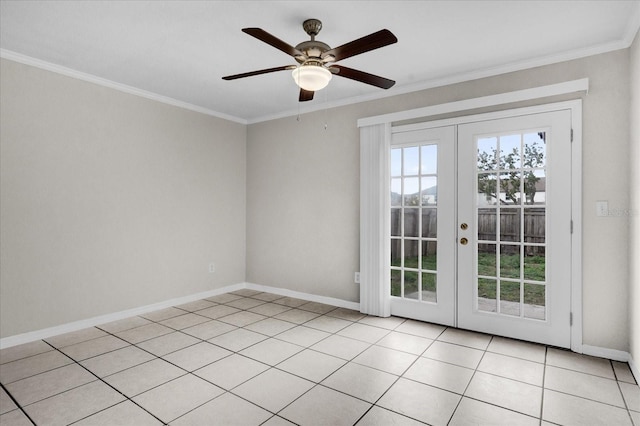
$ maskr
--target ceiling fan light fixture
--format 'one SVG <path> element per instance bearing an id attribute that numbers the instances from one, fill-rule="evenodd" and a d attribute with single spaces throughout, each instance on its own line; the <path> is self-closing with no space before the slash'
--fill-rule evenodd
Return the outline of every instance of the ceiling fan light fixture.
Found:
<path id="1" fill-rule="evenodd" d="M 294 80 L 299 87 L 305 90 L 314 92 L 322 89 L 327 86 L 332 77 L 332 73 L 326 68 L 320 65 L 306 65 L 302 65 L 296 68 L 291 72 Z"/>

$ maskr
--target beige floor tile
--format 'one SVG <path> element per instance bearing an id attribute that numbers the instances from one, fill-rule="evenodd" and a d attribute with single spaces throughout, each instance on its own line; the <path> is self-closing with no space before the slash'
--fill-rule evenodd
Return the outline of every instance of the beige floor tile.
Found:
<path id="1" fill-rule="evenodd" d="M 620 390 L 616 381 L 597 376 L 564 369 L 551 366 L 547 366 L 545 372 L 545 379 L 544 384 L 545 388 L 581 397 L 624 408 L 625 406 Z"/>
<path id="2" fill-rule="evenodd" d="M 485 334 L 464 330 L 451 328 L 447 328 L 437 339 L 437 340 L 469 347 L 482 350 L 486 350 L 491 340 L 491 336 Z"/>
<path id="3" fill-rule="evenodd" d="M 51 346 L 42 340 L 38 340 L 32 342 L 5 348 L 0 350 L 0 364 L 2 364 L 46 352 L 54 350 Z"/>
<path id="4" fill-rule="evenodd" d="M 421 355 L 433 342 L 433 340 L 417 336 L 392 331 L 376 343 L 376 345 L 385 347 L 410 353 L 416 355 Z"/>
<path id="5" fill-rule="evenodd" d="M 390 425 L 397 426 L 424 426 L 424 423 L 418 421 L 386 409 L 374 405 L 357 424 L 357 426 L 386 426 Z"/>
<path id="6" fill-rule="evenodd" d="M 104 378 L 105 381 L 128 397 L 132 397 L 177 378 L 187 373 L 185 371 L 161 359 L 156 358 L 152 360 L 124 370 Z"/>
<path id="7" fill-rule="evenodd" d="M 474 370 L 443 362 L 422 357 L 417 360 L 404 374 L 403 377 L 446 390 L 460 394 L 463 394 L 474 373 Z"/>
<path id="8" fill-rule="evenodd" d="M 239 352 L 240 354 L 251 358 L 269 365 L 274 366 L 304 349 L 300 346 L 279 340 L 270 338 L 247 348 Z"/>
<path id="9" fill-rule="evenodd" d="M 630 411 L 630 414 L 634 425 L 640 425 L 640 412 Z"/>
<path id="10" fill-rule="evenodd" d="M 365 366 L 350 362 L 325 379 L 321 384 L 325 386 L 345 393 L 372 403 L 378 400 L 398 378 L 397 376 Z"/>
<path id="11" fill-rule="evenodd" d="M 212 338 L 236 329 L 236 327 L 232 325 L 215 320 L 213 320 L 203 323 L 181 330 L 182 332 L 198 338 L 204 340 L 208 340 Z"/>
<path id="12" fill-rule="evenodd" d="M 252 295 L 251 297 L 255 299 L 262 300 L 267 302 L 271 302 L 275 300 L 281 299 L 283 296 L 271 293 L 267 293 L 263 292 L 264 293 L 260 293 Z"/>
<path id="13" fill-rule="evenodd" d="M 225 303 L 238 299 L 242 299 L 244 297 L 242 296 L 231 293 L 225 293 L 218 295 L 214 296 L 205 298 L 205 300 L 208 300 L 213 302 L 222 304 Z"/>
<path id="14" fill-rule="evenodd" d="M 448 422 L 462 396 L 456 394 L 406 379 L 400 378 L 376 404 L 382 407 L 429 424 L 444 425 Z"/>
<path id="15" fill-rule="evenodd" d="M 134 346 L 129 346 L 124 348 L 82 361 L 81 364 L 99 377 L 104 377 L 151 360 L 154 356 Z"/>
<path id="16" fill-rule="evenodd" d="M 266 303 L 249 309 L 249 311 L 262 315 L 269 316 L 269 317 L 277 315 L 292 309 L 292 308 L 282 305 L 274 303 Z"/>
<path id="17" fill-rule="evenodd" d="M 11 398 L 5 391 L 4 389 L 0 387 L 0 415 L 16 409 L 18 408 Z"/>
<path id="18" fill-rule="evenodd" d="M 319 314 L 294 308 L 289 308 L 289 310 L 285 311 L 274 316 L 275 318 L 286 321 L 296 324 L 302 324 L 320 316 Z"/>
<path id="19" fill-rule="evenodd" d="M 16 409 L 1 415 L 0 416 L 0 425 L 15 426 L 33 426 L 33 424 L 25 414 L 20 410 Z"/>
<path id="20" fill-rule="evenodd" d="M 14 382 L 7 385 L 7 389 L 19 404 L 23 406 L 30 404 L 88 383 L 97 380 L 95 376 L 79 365 L 74 363 Z"/>
<path id="21" fill-rule="evenodd" d="M 269 366 L 249 358 L 236 354 L 229 356 L 206 366 L 193 372 L 196 375 L 226 390 L 230 390 L 270 368 Z"/>
<path id="22" fill-rule="evenodd" d="M 168 327 L 155 323 L 151 323 L 142 326 L 116 333 L 114 334 L 118 337 L 130 343 L 135 344 L 157 337 L 174 332 L 174 330 Z"/>
<path id="23" fill-rule="evenodd" d="M 98 326 L 100 329 L 113 334 L 123 331 L 149 324 L 152 322 L 142 317 L 136 316 L 134 317 L 126 318 L 108 323 L 104 324 Z"/>
<path id="24" fill-rule="evenodd" d="M 3 364 L 0 365 L 0 383 L 7 385 L 7 384 L 69 364 L 73 362 L 69 357 L 57 351 L 49 351 Z"/>
<path id="25" fill-rule="evenodd" d="M 148 426 L 161 425 L 163 424 L 147 412 L 130 401 L 125 401 L 85 418 L 74 424 L 74 426 L 84 426 L 123 425 Z"/>
<path id="26" fill-rule="evenodd" d="M 60 348 L 59 350 L 75 360 L 80 361 L 86 359 L 108 352 L 122 348 L 131 344 L 117 337 L 110 335 L 105 336 L 87 341 L 78 343 Z"/>
<path id="27" fill-rule="evenodd" d="M 261 291 L 250 289 L 243 289 L 231 292 L 232 294 L 239 295 L 245 297 L 252 297 L 254 296 L 262 293 Z"/>
<path id="28" fill-rule="evenodd" d="M 442 334 L 446 328 L 442 326 L 433 324 L 426 323 L 418 321 L 411 320 L 407 320 L 394 329 L 394 331 L 401 332 L 418 336 L 434 340 Z"/>
<path id="29" fill-rule="evenodd" d="M 394 317 L 384 317 L 370 316 L 366 316 L 358 321 L 360 323 L 382 328 L 389 330 L 394 330 L 399 326 L 406 321 L 404 318 Z"/>
<path id="30" fill-rule="evenodd" d="M 176 330 L 181 330 L 205 322 L 210 321 L 210 318 L 193 313 L 186 313 L 186 314 L 177 316 L 164 320 L 160 322 L 161 324 Z"/>
<path id="31" fill-rule="evenodd" d="M 617 380 L 623 382 L 634 384 L 636 384 L 636 381 L 630 368 L 628 363 L 622 362 L 612 361 L 612 364 L 615 374 Z"/>
<path id="32" fill-rule="evenodd" d="M 308 301 L 300 299 L 289 297 L 282 297 L 282 298 L 275 300 L 274 299 L 274 303 L 280 304 L 294 308 L 295 308 L 308 302 Z"/>
<path id="33" fill-rule="evenodd" d="M 297 326 L 276 336 L 277 339 L 282 340 L 305 347 L 308 347 L 330 336 L 329 333 L 314 329 L 303 326 Z"/>
<path id="34" fill-rule="evenodd" d="M 190 312 L 196 312 L 203 309 L 209 308 L 216 305 L 215 303 L 207 300 L 202 299 L 176 306 L 176 308 L 184 310 Z"/>
<path id="35" fill-rule="evenodd" d="M 618 382 L 628 409 L 633 411 L 640 412 L 640 387 L 637 386 L 639 385 L 622 382 Z"/>
<path id="36" fill-rule="evenodd" d="M 266 319 L 256 322 L 245 327 L 246 329 L 270 336 L 274 336 L 287 330 L 291 328 L 295 327 L 295 324 L 277 319 L 273 318 L 266 318 Z"/>
<path id="37" fill-rule="evenodd" d="M 424 353 L 422 356 L 468 368 L 475 369 L 481 361 L 483 354 L 483 352 L 479 350 L 463 346 L 438 341 L 434 341 Z"/>
<path id="38" fill-rule="evenodd" d="M 173 307 L 163 309 L 154 311 L 139 315 L 152 321 L 157 322 L 161 321 L 177 316 L 184 315 L 187 311 Z"/>
<path id="39" fill-rule="evenodd" d="M 188 426 L 186 425 L 198 426 L 211 424 L 215 418 L 215 424 L 233 426 L 259 425 L 273 415 L 271 413 L 234 395 L 229 393 L 225 393 L 188 413 L 171 423 L 174 426 Z"/>
<path id="40" fill-rule="evenodd" d="M 320 316 L 309 321 L 304 324 L 305 326 L 321 330 L 330 333 L 335 333 L 352 324 L 354 324 L 350 321 L 344 320 L 338 318 L 327 316 Z"/>
<path id="41" fill-rule="evenodd" d="M 357 321 L 365 317 L 366 315 L 354 310 L 345 308 L 338 308 L 330 312 L 326 315 L 339 318 L 346 320 L 353 321 Z"/>
<path id="42" fill-rule="evenodd" d="M 58 425 L 65 425 L 81 419 L 123 401 L 125 398 L 120 394 L 101 381 L 95 381 L 68 391 L 26 406 L 25 410 L 32 419 L 39 425 L 55 426 Z"/>
<path id="43" fill-rule="evenodd" d="M 542 388 L 540 387 L 477 371 L 465 392 L 465 396 L 535 417 L 539 417 L 542 400 Z"/>
<path id="44" fill-rule="evenodd" d="M 364 341 L 370 343 L 375 343 L 391 332 L 387 329 L 381 328 L 360 323 L 354 323 L 339 331 L 337 334 L 342 336 Z"/>
<path id="45" fill-rule="evenodd" d="M 505 409 L 468 398 L 463 398 L 450 421 L 449 426 L 485 425 L 504 426 L 537 426 L 539 422 L 538 418 L 528 416 Z"/>
<path id="46" fill-rule="evenodd" d="M 209 342 L 227 349 L 236 352 L 255 344 L 268 338 L 267 336 L 244 329 L 236 329 L 208 340 Z"/>
<path id="47" fill-rule="evenodd" d="M 238 309 L 245 310 L 267 303 L 263 301 L 251 298 L 242 298 L 244 299 L 239 299 L 226 303 L 226 306 L 230 306 Z"/>
<path id="48" fill-rule="evenodd" d="M 212 319 L 218 319 L 241 311 L 239 309 L 224 305 L 217 305 L 215 306 L 198 311 L 198 315 L 205 316 Z"/>
<path id="49" fill-rule="evenodd" d="M 324 379 L 347 362 L 343 359 L 311 350 L 307 349 L 296 354 L 277 365 L 277 368 L 317 383 Z"/>
<path id="50" fill-rule="evenodd" d="M 518 358 L 497 354 L 487 352 L 478 366 L 478 370 L 503 377 L 524 382 L 538 386 L 542 386 L 544 371 L 544 365 Z"/>
<path id="51" fill-rule="evenodd" d="M 232 352 L 220 347 L 207 342 L 202 342 L 171 353 L 162 357 L 164 359 L 188 371 L 193 371 L 232 354 Z"/>
<path id="52" fill-rule="evenodd" d="M 556 424 L 581 426 L 583 425 L 598 426 L 596 425 L 609 426 L 614 425 L 619 426 L 632 425 L 631 420 L 627 410 L 609 405 L 562 393 L 551 390 L 545 389 L 543 399 L 543 419 Z"/>
<path id="53" fill-rule="evenodd" d="M 241 311 L 233 314 L 229 315 L 219 318 L 220 321 L 239 327 L 244 327 L 250 324 L 257 322 L 266 318 L 265 316 L 257 314 L 252 312 L 246 311 Z"/>
<path id="54" fill-rule="evenodd" d="M 273 416 L 268 420 L 260 426 L 295 426 L 295 424 L 289 421 L 278 416 Z"/>
<path id="55" fill-rule="evenodd" d="M 157 356 L 162 356 L 195 344 L 200 342 L 201 340 L 184 333 L 176 331 L 165 335 L 144 341 L 136 345 L 136 346 Z"/>
<path id="56" fill-rule="evenodd" d="M 368 343 L 336 335 L 332 335 L 310 347 L 312 349 L 331 355 L 347 360 L 351 360 L 370 346 Z"/>
<path id="57" fill-rule="evenodd" d="M 489 345 L 487 351 L 524 359 L 535 362 L 544 363 L 546 354 L 546 347 L 543 345 L 495 336 L 494 336 Z"/>
<path id="58" fill-rule="evenodd" d="M 564 368 L 589 374 L 597 375 L 603 377 L 611 379 L 616 379 L 610 361 L 602 358 L 593 357 L 555 348 L 548 348 L 546 361 L 548 365 Z"/>
<path id="59" fill-rule="evenodd" d="M 253 403 L 274 413 L 276 413 L 313 387 L 313 383 L 309 381 L 279 370 L 272 368 L 235 388 L 233 393 Z"/>
<path id="60" fill-rule="evenodd" d="M 353 359 L 353 362 L 381 370 L 398 376 L 404 373 L 409 367 L 418 357 L 412 354 L 378 346 L 372 346 Z"/>
<path id="61" fill-rule="evenodd" d="M 309 311 L 320 314 L 326 314 L 336 309 L 336 307 L 329 305 L 316 302 L 309 302 L 299 306 L 298 309 Z"/>
<path id="62" fill-rule="evenodd" d="M 347 426 L 352 425 L 368 410 L 371 405 L 363 401 L 343 394 L 331 389 L 326 388 L 322 386 L 316 386 L 308 392 L 303 395 L 279 413 L 279 415 L 299 425 L 331 425 L 336 426 L 343 425 Z"/>
<path id="63" fill-rule="evenodd" d="M 105 332 L 95 327 L 88 328 L 51 337 L 43 339 L 53 346 L 58 348 L 71 345 L 100 337 L 107 335 Z"/>
<path id="64" fill-rule="evenodd" d="M 134 402 L 142 407 L 164 422 L 168 423 L 201 405 L 224 393 L 222 389 L 191 374 L 187 374 L 150 390 L 133 398 Z"/>

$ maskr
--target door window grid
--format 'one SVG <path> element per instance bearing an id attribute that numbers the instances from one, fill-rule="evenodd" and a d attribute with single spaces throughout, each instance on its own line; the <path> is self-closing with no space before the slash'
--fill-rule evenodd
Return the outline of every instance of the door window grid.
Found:
<path id="1" fill-rule="evenodd" d="M 437 303 L 437 144 L 421 144 L 391 148 L 391 296 Z"/>
<path id="2" fill-rule="evenodd" d="M 477 155 L 477 179 L 476 226 L 478 239 L 476 249 L 477 268 L 476 275 L 476 310 L 530 319 L 545 320 L 547 302 L 546 279 L 546 138 L 547 132 L 537 131 L 484 136 L 476 139 Z"/>

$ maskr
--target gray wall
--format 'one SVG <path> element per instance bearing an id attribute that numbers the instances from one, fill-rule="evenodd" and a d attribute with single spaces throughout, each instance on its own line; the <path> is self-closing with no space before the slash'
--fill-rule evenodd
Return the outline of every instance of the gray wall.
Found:
<path id="1" fill-rule="evenodd" d="M 245 192 L 246 126 L 237 124 L 127 94 L 3 59 L 1 65 L 0 225 L 2 229 L 0 243 L 0 336 L 5 337 L 185 296 L 245 281 Z M 213 260 L 217 272 L 209 275 L 207 267 Z"/>
<path id="2" fill-rule="evenodd" d="M 630 169 L 630 178 L 629 243 L 630 275 L 629 280 L 630 294 L 629 319 L 630 327 L 630 352 L 636 363 L 640 361 L 640 33 L 638 33 L 630 49 L 631 102 L 630 115 L 631 132 L 630 139 L 630 155 L 629 159 Z"/>
<path id="3" fill-rule="evenodd" d="M 249 125 L 247 144 L 247 281 L 358 302 L 359 288 L 353 281 L 353 272 L 359 269 L 359 134 L 355 124 L 359 118 L 555 83 L 586 77 L 590 79 L 590 92 L 584 99 L 583 177 L 584 319 L 584 344 L 628 351 L 628 258 L 627 221 L 625 217 L 595 217 L 596 200 L 608 200 L 611 208 L 627 208 L 629 195 L 629 51 L 621 50 L 610 53 L 458 84 L 303 115 L 300 122 L 294 117 Z"/>

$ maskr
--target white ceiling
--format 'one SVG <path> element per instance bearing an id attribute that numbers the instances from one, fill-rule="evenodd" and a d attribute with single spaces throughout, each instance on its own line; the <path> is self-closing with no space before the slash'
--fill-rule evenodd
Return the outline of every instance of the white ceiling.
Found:
<path id="1" fill-rule="evenodd" d="M 37 65 L 50 69 L 241 122 L 250 123 L 358 101 L 378 98 L 462 80 L 490 75 L 628 47 L 640 25 L 640 1 L 523 1 L 176 1 L 32 1 L 0 0 L 0 52 L 3 57 Z M 310 102 L 298 104 L 298 90 L 289 72 L 285 71 L 232 81 L 222 81 L 221 76 L 296 63 L 288 55 L 242 32 L 243 27 L 259 27 L 294 46 L 308 39 L 300 24 L 307 18 L 319 18 L 324 24 L 317 39 L 335 47 L 386 27 L 397 36 L 399 43 L 343 60 L 340 64 L 395 80 L 397 85 L 387 91 L 351 80 L 337 77 Z"/>

